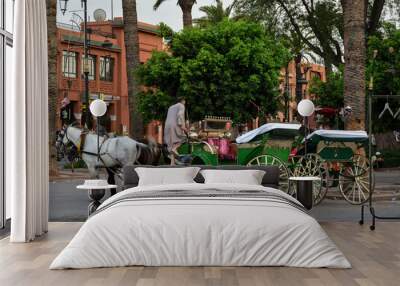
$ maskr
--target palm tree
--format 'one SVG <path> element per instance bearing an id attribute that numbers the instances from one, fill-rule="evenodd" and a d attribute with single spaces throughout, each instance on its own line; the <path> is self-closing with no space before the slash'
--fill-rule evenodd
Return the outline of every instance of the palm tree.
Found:
<path id="1" fill-rule="evenodd" d="M 141 139 L 143 136 L 143 120 L 137 108 L 137 96 L 140 90 L 134 73 L 140 65 L 139 50 L 138 25 L 136 5 L 136 0 L 122 0 L 124 30 L 124 37 L 126 53 L 126 67 L 128 86 L 128 100 L 130 119 L 130 130 L 129 128 L 130 135 L 137 139 Z"/>
<path id="2" fill-rule="evenodd" d="M 55 145 L 56 141 L 56 120 L 58 96 L 57 79 L 57 27 L 56 23 L 57 9 L 57 0 L 46 0 L 47 14 L 48 47 L 48 96 L 49 130 L 49 174 L 53 176 L 58 174 L 58 170 L 56 155 L 57 154 Z"/>
<path id="3" fill-rule="evenodd" d="M 344 56 L 345 60 L 344 75 L 344 100 L 345 106 L 349 106 L 353 108 L 352 116 L 346 123 L 346 129 L 361 129 L 361 130 L 365 129 L 365 118 L 366 108 L 365 104 L 366 98 L 365 74 L 366 50 L 366 0 L 341 0 L 344 16 Z"/>
<path id="4" fill-rule="evenodd" d="M 192 8 L 193 6 L 196 2 L 196 0 L 178 0 L 177 6 L 178 5 L 179 5 L 182 11 L 183 15 L 183 26 L 186 27 L 192 27 L 193 23 L 192 16 Z M 153 7 L 155 11 L 156 10 L 157 10 L 162 3 L 166 1 L 167 0 L 156 0 L 156 2 Z"/>
<path id="5" fill-rule="evenodd" d="M 227 18 L 229 18 L 235 4 L 235 1 L 229 6 L 225 9 L 221 0 L 216 0 L 216 5 L 211 5 L 203 6 L 199 8 L 200 11 L 206 14 L 205 16 L 194 20 L 195 23 L 202 27 L 206 26 L 210 24 L 215 24 L 220 22 Z"/>

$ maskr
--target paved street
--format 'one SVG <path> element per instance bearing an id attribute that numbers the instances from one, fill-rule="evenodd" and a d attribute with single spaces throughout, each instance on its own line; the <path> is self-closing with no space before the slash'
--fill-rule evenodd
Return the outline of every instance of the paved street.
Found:
<path id="1" fill-rule="evenodd" d="M 76 190 L 77 185 L 83 183 L 84 179 L 65 179 L 50 182 L 50 221 L 84 221 L 87 217 L 87 208 L 89 201 L 86 191 L 80 190 Z M 332 220 L 339 221 L 358 221 L 360 216 L 360 206 L 353 206 L 342 200 L 334 200 L 326 199 L 318 206 L 311 211 L 311 215 L 321 221 L 328 221 Z M 390 191 L 396 189 L 400 184 L 400 170 L 389 170 L 391 171 L 380 172 L 376 172 L 377 188 L 383 185 L 386 193 L 398 193 L 395 191 Z M 379 215 L 390 216 L 395 216 L 400 215 L 400 201 L 394 194 L 391 201 L 380 201 L 376 203 L 376 210 Z M 109 195 L 109 191 L 105 197 L 106 199 Z M 74 175 L 79 177 L 79 173 Z"/>

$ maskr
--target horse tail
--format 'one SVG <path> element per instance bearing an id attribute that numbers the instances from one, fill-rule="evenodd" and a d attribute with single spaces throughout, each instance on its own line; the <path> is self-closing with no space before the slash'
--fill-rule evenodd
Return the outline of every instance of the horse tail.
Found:
<path id="1" fill-rule="evenodd" d="M 168 165 L 171 163 L 171 160 L 169 156 L 170 156 L 170 152 L 168 150 L 168 146 L 165 144 L 160 144 L 160 145 L 159 149 L 160 147 L 161 152 L 160 157 L 162 153 L 164 163 Z"/>
<path id="2" fill-rule="evenodd" d="M 143 159 L 141 158 L 142 156 L 142 149 L 140 145 L 141 144 L 136 144 L 136 156 L 135 163 L 137 164 L 141 164 L 141 163 Z"/>
<path id="3" fill-rule="evenodd" d="M 147 141 L 149 141 L 148 145 L 151 155 L 151 164 L 154 165 L 158 165 L 160 160 L 161 154 L 161 144 L 157 143 L 154 139 L 150 139 Z"/>
<path id="4" fill-rule="evenodd" d="M 139 164 L 148 165 L 157 165 L 159 162 L 161 154 L 161 149 L 158 143 L 153 140 L 146 140 L 145 142 L 141 142 L 141 144 L 137 144 L 137 150 L 138 154 L 136 162 Z"/>

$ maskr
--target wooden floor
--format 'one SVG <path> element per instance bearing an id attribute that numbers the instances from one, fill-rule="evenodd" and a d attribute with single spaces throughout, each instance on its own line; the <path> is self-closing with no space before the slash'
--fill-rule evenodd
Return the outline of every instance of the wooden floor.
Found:
<path id="1" fill-rule="evenodd" d="M 361 227 L 355 223 L 343 222 L 321 224 L 354 266 L 349 270 L 325 269 L 303 269 L 278 267 L 135 267 L 80 270 L 48 270 L 49 264 L 68 242 L 80 227 L 81 223 L 50 223 L 50 231 L 46 236 L 32 243 L 26 244 L 10 244 L 7 238 L 0 241 L 0 286 L 35 285 L 53 285 L 57 286 L 66 285 L 70 286 L 81 285 L 130 285 L 143 286 L 164 285 L 169 286 L 192 285 L 223 285 L 230 286 L 241 285 L 245 286 L 278 285 L 300 286 L 305 285 L 369 285 L 396 286 L 400 285 L 400 222 L 383 222 L 378 224 L 376 232 L 371 232 L 367 225 Z"/>

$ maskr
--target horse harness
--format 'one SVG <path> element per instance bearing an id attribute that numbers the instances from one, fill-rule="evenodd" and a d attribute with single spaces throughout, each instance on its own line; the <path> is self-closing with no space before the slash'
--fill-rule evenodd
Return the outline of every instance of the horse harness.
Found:
<path id="1" fill-rule="evenodd" d="M 86 129 L 85 131 L 84 130 L 80 135 L 80 141 L 77 147 L 78 154 L 82 159 L 82 154 L 99 157 L 100 161 L 102 162 L 104 166 L 107 166 L 106 165 L 102 157 L 102 156 L 106 155 L 116 162 L 117 165 L 122 166 L 122 164 L 119 160 L 114 158 L 108 153 L 102 153 L 98 154 L 93 152 L 85 151 L 84 148 L 86 142 L 86 138 L 89 133 Z M 137 154 L 135 163 L 137 164 L 141 163 L 138 160 L 141 154 L 141 148 L 138 148 L 139 146 L 137 145 Z M 74 142 L 68 138 L 68 127 L 66 127 L 65 132 L 66 139 L 70 142 Z M 103 140 L 100 146 L 100 151 L 103 145 L 107 140 Z M 109 168 L 106 167 L 108 170 Z"/>

